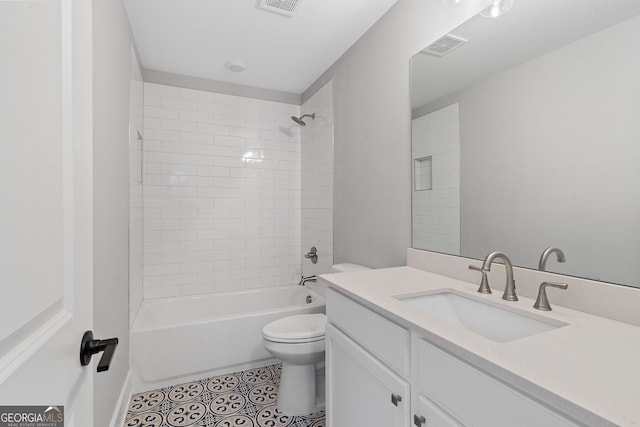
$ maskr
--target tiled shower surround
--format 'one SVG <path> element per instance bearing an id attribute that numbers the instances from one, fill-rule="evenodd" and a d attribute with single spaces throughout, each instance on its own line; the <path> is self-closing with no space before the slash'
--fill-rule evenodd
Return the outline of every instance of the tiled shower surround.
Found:
<path id="1" fill-rule="evenodd" d="M 300 106 L 150 83 L 144 83 L 145 118 L 143 180 L 144 204 L 144 298 L 195 294 L 281 285 L 297 282 L 300 274 L 301 232 L 300 129 L 289 118 L 300 113 Z"/>
<path id="2" fill-rule="evenodd" d="M 138 137 L 143 133 L 144 108 L 143 101 L 143 81 L 142 74 L 133 45 L 130 45 L 130 106 L 129 147 L 129 204 L 130 208 L 129 239 L 129 266 L 130 324 L 132 324 L 143 299 L 143 202 L 142 171 L 142 147 L 143 139 Z"/>
<path id="3" fill-rule="evenodd" d="M 307 125 L 302 130 L 301 152 L 302 204 L 302 250 L 305 254 L 311 247 L 316 246 L 318 253 L 318 259 L 316 264 L 311 263 L 308 259 L 301 258 L 302 272 L 305 276 L 330 272 L 333 261 L 333 146 L 334 123 L 332 83 L 329 82 L 302 105 L 301 114 L 308 114 L 315 113 L 315 120 L 305 118 Z"/>

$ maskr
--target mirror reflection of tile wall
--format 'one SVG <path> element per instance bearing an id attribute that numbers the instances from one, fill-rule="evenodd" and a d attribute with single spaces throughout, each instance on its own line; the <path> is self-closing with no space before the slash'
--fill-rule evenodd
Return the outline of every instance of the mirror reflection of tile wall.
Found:
<path id="1" fill-rule="evenodd" d="M 460 255 L 460 151 L 458 105 L 454 104 L 412 120 L 412 153 L 414 168 L 421 169 L 428 169 L 431 176 L 428 187 L 424 182 L 415 182 L 413 188 L 413 246 L 419 248 L 452 254 Z M 424 181 L 423 170 L 413 174 L 415 181 Z M 430 164 L 429 168 L 422 166 L 428 159 Z"/>

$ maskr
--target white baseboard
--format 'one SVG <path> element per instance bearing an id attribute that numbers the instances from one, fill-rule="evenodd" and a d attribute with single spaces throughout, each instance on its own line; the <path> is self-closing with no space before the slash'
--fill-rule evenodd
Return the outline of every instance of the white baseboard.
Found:
<path id="1" fill-rule="evenodd" d="M 131 371 L 129 370 L 126 377 L 121 390 L 116 407 L 109 426 L 112 427 L 123 427 L 126 416 L 127 411 L 132 394 L 132 384 Z"/>

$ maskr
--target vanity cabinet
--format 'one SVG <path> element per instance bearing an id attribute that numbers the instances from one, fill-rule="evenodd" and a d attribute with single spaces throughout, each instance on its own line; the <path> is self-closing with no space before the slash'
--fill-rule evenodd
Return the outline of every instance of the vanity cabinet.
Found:
<path id="1" fill-rule="evenodd" d="M 418 427 L 541 427 L 582 427 L 558 412 L 531 398 L 465 361 L 432 344 L 415 331 L 410 331 L 330 288 L 327 292 L 327 419 L 329 427 L 381 427 L 414 425 Z"/>

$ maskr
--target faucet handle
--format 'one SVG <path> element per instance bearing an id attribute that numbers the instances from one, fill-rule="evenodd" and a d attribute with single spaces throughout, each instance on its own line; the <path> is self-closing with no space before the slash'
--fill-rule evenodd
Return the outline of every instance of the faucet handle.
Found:
<path id="1" fill-rule="evenodd" d="M 313 264 L 316 264 L 318 261 L 318 252 L 316 247 L 314 246 L 313 246 L 308 253 L 304 255 L 304 258 L 309 259 L 310 259 Z"/>
<path id="2" fill-rule="evenodd" d="M 567 283 L 547 282 L 543 282 L 540 286 L 538 296 L 533 306 L 535 308 L 539 310 L 546 311 L 551 311 L 552 309 L 549 303 L 548 298 L 546 292 L 546 287 L 553 287 L 561 289 L 567 289 L 568 287 Z"/>
<path id="3" fill-rule="evenodd" d="M 482 273 L 482 276 L 480 285 L 477 291 L 478 293 L 487 294 L 491 294 L 492 292 L 490 288 L 488 283 L 487 272 L 483 268 L 475 266 L 476 265 L 470 265 L 467 267 L 471 270 L 478 271 Z"/>

